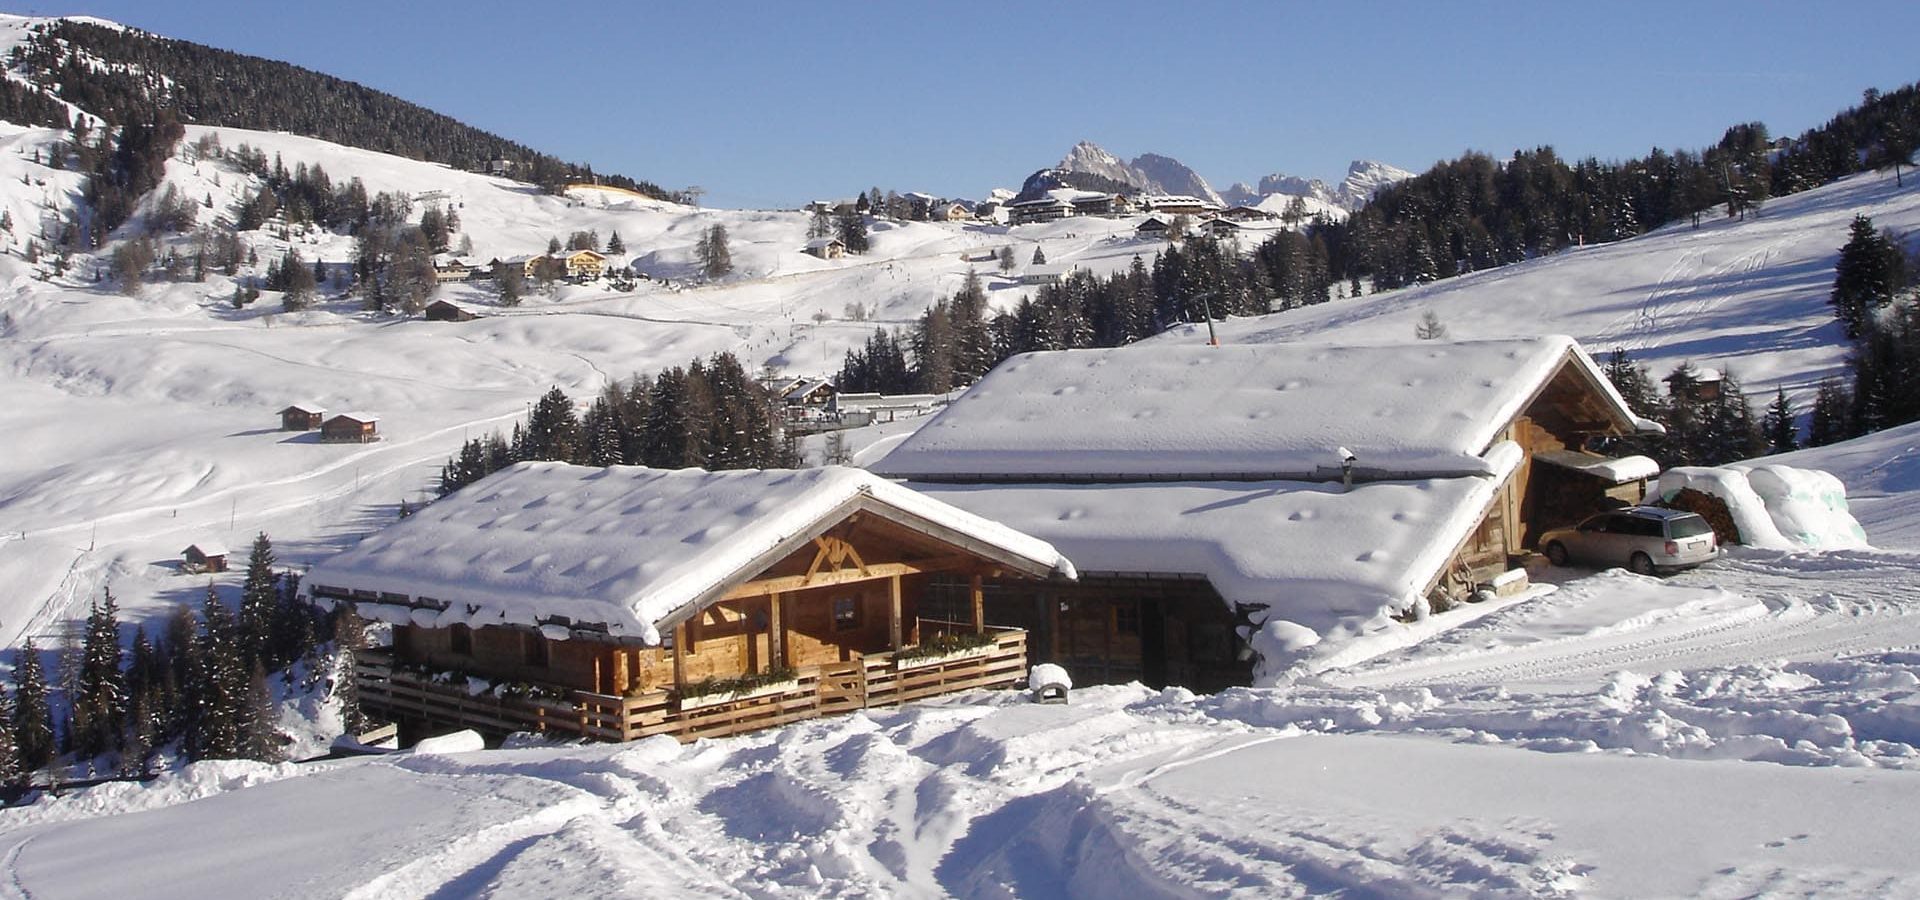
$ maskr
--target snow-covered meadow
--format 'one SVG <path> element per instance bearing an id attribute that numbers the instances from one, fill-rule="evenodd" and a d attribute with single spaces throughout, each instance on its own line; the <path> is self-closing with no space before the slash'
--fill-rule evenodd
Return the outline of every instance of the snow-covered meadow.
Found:
<path id="1" fill-rule="evenodd" d="M 1803 895 L 1874 897 L 1920 894 L 1920 872 L 1906 848 L 1920 761 L 1920 425 L 1788 458 L 1838 475 L 1875 550 L 1749 550 L 1670 580 L 1562 569 L 1532 572 L 1558 590 L 1457 613 L 1425 641 L 1286 688 L 1198 695 L 1128 686 L 1081 688 L 1066 707 L 984 692 L 717 741 L 414 754 L 305 764 L 201 763 L 147 785 L 109 784 L 0 813 L 0 896 L 1046 896 Z M 515 183 L 286 135 L 218 130 L 221 140 L 366 181 L 369 191 L 443 192 L 480 258 L 535 252 L 577 230 L 618 231 L 640 266 L 670 280 L 623 294 L 578 286 L 499 310 L 481 287 L 447 288 L 491 314 L 466 324 L 373 317 L 345 298 L 287 315 L 272 297 L 235 311 L 232 280 L 154 285 L 131 297 L 92 281 L 94 258 L 44 282 L 12 251 L 0 259 L 0 644 L 56 639 L 105 587 L 140 621 L 204 595 L 206 579 L 175 574 L 178 550 L 208 537 L 236 547 L 267 531 L 285 562 L 304 566 L 391 522 L 401 499 L 418 500 L 462 440 L 511 424 L 551 384 L 580 397 L 617 378 L 725 350 L 796 375 L 827 375 L 872 328 L 904 324 L 966 277 L 962 252 L 1003 246 L 1108 273 L 1157 248 L 1132 237 L 1132 220 L 1070 219 L 1022 228 L 918 223 L 877 227 L 871 255 L 825 262 L 803 254 L 807 217 L 797 212 L 699 210 L 590 189 L 550 198 Z M 1803 402 L 1846 354 L 1824 300 L 1847 221 L 1860 211 L 1899 231 L 1920 227 L 1920 189 L 1870 174 L 1768 204 L 1757 219 L 1689 225 L 1431 285 L 1224 325 L 1225 342 L 1404 339 L 1429 309 L 1460 339 L 1569 332 L 1598 354 L 1621 345 L 1660 374 L 1683 361 L 1737 371 L 1754 393 L 1782 386 Z M 0 205 L 17 225 L 7 249 L 76 197 L 78 177 L 33 161 L 59 134 L 0 127 Z M 381 443 L 334 446 L 276 430 L 275 410 L 295 400 L 380 413 Z M 226 210 L 250 183 L 220 162 L 173 161 L 167 181 Z M 692 245 L 714 223 L 731 231 L 737 273 L 718 285 L 693 284 Z M 899 425 L 876 428 L 847 447 L 869 460 L 900 439 Z M 307 259 L 345 260 L 345 237 L 294 238 Z M 983 269 L 995 304 L 1015 303 L 1025 289 Z M 263 236 L 262 261 L 287 248 Z M 1194 328 L 1157 340 L 1204 341 Z"/>

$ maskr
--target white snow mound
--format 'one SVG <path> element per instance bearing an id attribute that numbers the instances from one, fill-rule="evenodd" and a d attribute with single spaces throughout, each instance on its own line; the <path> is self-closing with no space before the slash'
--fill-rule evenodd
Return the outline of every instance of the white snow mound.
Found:
<path id="1" fill-rule="evenodd" d="M 1659 496 L 1669 498 L 1688 488 L 1719 498 L 1727 504 L 1744 545 L 1771 550 L 1800 550 L 1871 549 L 1863 529 L 1848 510 L 1845 486 L 1834 476 L 1824 471 L 1779 465 L 1736 465 L 1719 467 L 1676 467 L 1660 475 Z"/>

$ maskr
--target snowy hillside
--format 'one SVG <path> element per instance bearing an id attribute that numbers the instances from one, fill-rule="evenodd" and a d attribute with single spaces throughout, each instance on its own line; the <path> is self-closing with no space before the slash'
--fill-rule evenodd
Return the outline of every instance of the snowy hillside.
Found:
<path id="1" fill-rule="evenodd" d="M 1307 340 L 1403 340 L 1413 336 L 1415 325 L 1428 310 L 1438 316 L 1449 338 L 1462 339 L 1563 332 L 1574 336 L 1597 357 L 1621 347 L 1659 378 L 1683 362 L 1736 372 L 1750 395 L 1769 394 L 1780 385 L 1806 410 L 1819 379 L 1840 374 L 1849 348 L 1827 302 L 1839 249 L 1855 214 L 1871 215 L 1876 225 L 1902 233 L 1920 229 L 1920 186 L 1898 187 L 1892 172 L 1861 174 L 1824 187 L 1767 202 L 1760 216 L 1745 221 L 1707 218 L 1697 230 L 1683 221 L 1626 241 L 1568 250 L 1553 256 L 1419 286 L 1228 323 L 1219 330 L 1224 343 Z M 1193 341 L 1196 332 L 1189 328 L 1156 339 Z"/>

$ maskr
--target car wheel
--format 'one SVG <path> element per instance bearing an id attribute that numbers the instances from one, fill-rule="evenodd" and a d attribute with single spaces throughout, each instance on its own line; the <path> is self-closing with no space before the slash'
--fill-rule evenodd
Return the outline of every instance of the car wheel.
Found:
<path id="1" fill-rule="evenodd" d="M 1569 555 L 1564 545 L 1556 541 L 1548 544 L 1545 550 L 1546 557 L 1553 566 L 1563 567 L 1569 564 Z"/>
<path id="2" fill-rule="evenodd" d="M 1629 561 L 1631 571 L 1643 575 L 1652 575 L 1656 572 L 1653 562 L 1648 554 L 1641 552 L 1634 552 Z"/>

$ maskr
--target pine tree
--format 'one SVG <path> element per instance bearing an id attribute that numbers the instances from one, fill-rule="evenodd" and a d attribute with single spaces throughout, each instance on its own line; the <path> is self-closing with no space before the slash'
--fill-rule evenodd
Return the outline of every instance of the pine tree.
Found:
<path id="1" fill-rule="evenodd" d="M 575 415 L 573 402 L 555 385 L 534 405 L 522 437 L 522 449 L 518 459 L 527 460 L 572 462 L 581 458 L 581 434 L 579 422 Z"/>
<path id="2" fill-rule="evenodd" d="M 264 665 L 256 659 L 252 665 L 237 708 L 236 725 L 237 738 L 236 757 L 263 762 L 278 762 L 284 758 L 279 738 L 276 711 Z"/>
<path id="3" fill-rule="evenodd" d="M 1432 310 L 1428 310 L 1423 313 L 1421 320 L 1415 326 L 1415 337 L 1419 340 L 1437 340 L 1445 337 L 1447 332 L 1446 327 Z"/>
<path id="4" fill-rule="evenodd" d="M 71 740 L 77 756 L 84 760 L 118 750 L 127 708 L 126 686 L 122 671 L 122 656 L 118 630 L 117 605 L 110 591 L 105 591 L 102 601 L 94 604 L 87 620 L 76 692 L 73 696 Z"/>
<path id="5" fill-rule="evenodd" d="M 27 770 L 23 765 L 15 740 L 13 729 L 9 727 L 0 727 L 0 785 L 9 786 L 23 785 L 26 781 Z M 11 694 L 7 692 L 4 685 L 0 685 L 0 723 L 11 723 L 14 718 L 14 704 Z"/>
<path id="6" fill-rule="evenodd" d="M 717 223 L 707 228 L 696 247 L 696 252 L 703 276 L 710 280 L 718 279 L 732 272 L 733 268 L 728 240 L 728 233 L 723 225 Z"/>
<path id="7" fill-rule="evenodd" d="M 249 669 L 241 650 L 237 623 L 210 585 L 203 611 L 202 628 L 192 671 L 188 673 L 188 706 L 185 750 L 189 759 L 237 758 L 241 749 L 242 708 L 248 689 Z"/>
<path id="8" fill-rule="evenodd" d="M 343 726 L 348 734 L 358 734 L 366 730 L 368 721 L 360 706 L 354 673 L 358 654 L 365 642 L 364 624 L 351 604 L 341 604 L 334 613 L 335 668 L 332 677 L 332 697 L 338 701 Z"/>
<path id="9" fill-rule="evenodd" d="M 853 254 L 864 254 L 870 249 L 870 243 L 865 215 L 857 211 L 840 214 L 836 219 L 836 236 L 846 248 L 846 252 Z"/>
<path id="10" fill-rule="evenodd" d="M 617 229 L 612 231 L 607 244 L 607 253 L 614 255 L 622 255 L 626 253 L 626 246 Z"/>
<path id="11" fill-rule="evenodd" d="M 29 773 L 52 763 L 57 751 L 47 682 L 43 665 L 33 640 L 29 637 L 20 650 L 14 674 L 15 688 L 13 715 L 11 721 L 14 743 L 23 769 Z"/>
<path id="12" fill-rule="evenodd" d="M 1030 260 L 1030 265 L 1042 265 L 1047 262 L 1047 258 L 1044 253 L 1042 245 L 1036 243 L 1033 253 Z"/>
<path id="13" fill-rule="evenodd" d="M 556 236 L 550 238 L 546 251 L 549 255 L 561 252 L 562 246 L 560 239 Z"/>
<path id="14" fill-rule="evenodd" d="M 246 575 L 243 584 L 239 615 L 238 642 L 242 658 L 248 662 L 260 660 L 277 669 L 287 661 L 272 657 L 274 629 L 278 600 L 275 575 L 272 568 L 276 560 L 269 537 L 261 531 L 252 543 Z"/>
<path id="15" fill-rule="evenodd" d="M 1864 215 L 1857 215 L 1851 224 L 1849 240 L 1841 249 L 1830 301 L 1849 338 L 1859 338 L 1871 327 L 1874 311 L 1889 304 L 1900 287 L 1899 278 L 1900 256 L 1897 244 L 1874 228 L 1872 220 Z"/>
<path id="16" fill-rule="evenodd" d="M 1004 274 L 1012 272 L 1016 265 L 1014 250 L 1011 245 L 1004 245 L 998 253 L 998 270 Z"/>
<path id="17" fill-rule="evenodd" d="M 1769 405 L 1763 417 L 1762 429 L 1766 436 L 1769 453 L 1783 453 L 1798 449 L 1799 445 L 1795 420 L 1796 414 L 1782 387 L 1777 389 L 1775 398 Z"/>

